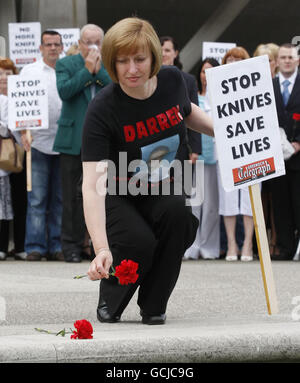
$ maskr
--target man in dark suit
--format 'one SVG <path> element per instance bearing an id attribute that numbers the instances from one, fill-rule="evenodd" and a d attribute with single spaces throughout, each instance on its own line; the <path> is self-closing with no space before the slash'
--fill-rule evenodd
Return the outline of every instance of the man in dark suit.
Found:
<path id="1" fill-rule="evenodd" d="M 202 143 L 201 134 L 194 131 L 190 129 L 187 129 L 187 137 L 186 135 L 187 144 L 181 148 L 181 151 L 177 153 L 177 158 L 183 161 L 184 160 L 189 159 L 193 164 L 197 160 L 199 156 L 202 152 Z M 172 36 L 161 36 L 160 40 L 162 47 L 162 53 L 163 65 L 175 65 L 181 70 L 183 66 L 180 61 L 178 44 Z M 194 76 L 188 73 L 182 71 L 182 75 L 184 79 L 186 85 L 189 98 L 192 103 L 198 105 L 198 89 L 196 80 Z"/>
<path id="2" fill-rule="evenodd" d="M 190 147 L 190 156 L 189 154 L 190 159 L 193 163 L 197 160 L 199 156 L 202 152 L 202 145 L 201 134 L 194 131 L 190 129 L 186 129 L 188 130 L 187 132 L 188 140 Z M 196 80 L 194 76 L 188 73 L 182 71 L 182 74 L 185 81 L 187 87 L 188 93 L 190 99 L 194 104 L 198 105 L 198 89 Z"/>
<path id="3" fill-rule="evenodd" d="M 285 163 L 286 171 L 286 175 L 272 179 L 271 188 L 274 210 L 274 217 L 277 236 L 277 245 L 281 254 L 272 256 L 272 260 L 291 260 L 296 250 L 297 236 L 299 237 L 300 233 L 300 127 L 295 128 L 295 122 L 293 119 L 293 113 L 300 113 L 300 76 L 298 72 L 299 59 L 296 47 L 290 44 L 284 44 L 279 48 L 277 60 L 279 69 L 278 75 L 273 81 L 278 118 L 280 127 L 284 128 L 287 137 L 294 149 L 294 154 Z"/>
<path id="4" fill-rule="evenodd" d="M 82 253 L 85 233 L 85 228 L 83 212 L 82 201 L 78 196 L 78 192 L 82 176 L 81 149 L 81 144 L 83 124 L 86 112 L 89 102 L 95 95 L 99 91 L 111 81 L 106 71 L 101 63 L 101 45 L 104 34 L 101 28 L 92 24 L 87 24 L 81 30 L 79 44 L 80 53 L 73 56 L 68 56 L 60 60 L 56 64 L 56 69 L 57 87 L 59 95 L 62 100 L 62 110 L 58 124 L 59 125 L 54 144 L 53 150 L 60 153 L 62 182 L 62 204 L 63 208 L 62 217 L 62 230 L 61 234 L 62 250 L 65 261 L 70 262 L 80 262 Z"/>

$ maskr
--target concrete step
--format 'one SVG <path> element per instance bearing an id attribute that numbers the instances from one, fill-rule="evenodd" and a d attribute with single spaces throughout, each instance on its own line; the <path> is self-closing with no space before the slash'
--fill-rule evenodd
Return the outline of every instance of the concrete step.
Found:
<path id="1" fill-rule="evenodd" d="M 103 363 L 128 362 L 209 362 L 260 361 L 300 361 L 300 305 L 299 290 L 300 262 L 272 262 L 280 312 L 275 315 L 268 315 L 261 275 L 259 262 L 241 263 L 243 262 L 228 263 L 222 260 L 210 261 L 183 261 L 181 274 L 168 306 L 166 324 L 162 326 L 148 326 L 141 323 L 135 295 L 122 315 L 121 322 L 113 324 L 104 324 L 97 321 L 96 314 L 99 283 L 86 279 L 74 280 L 72 276 L 85 273 L 89 263 L 73 264 L 61 262 L 19 262 L 8 259 L 0 264 L 0 362 L 99 362 Z M 55 331 L 72 328 L 76 319 L 88 319 L 94 327 L 94 338 L 90 340 L 71 340 L 69 334 L 64 337 L 35 332 L 34 327 Z"/>

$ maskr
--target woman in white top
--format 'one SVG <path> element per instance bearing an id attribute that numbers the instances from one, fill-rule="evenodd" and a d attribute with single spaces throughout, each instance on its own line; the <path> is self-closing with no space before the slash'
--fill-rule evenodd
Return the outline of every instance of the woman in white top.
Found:
<path id="1" fill-rule="evenodd" d="M 184 259 L 196 259 L 201 258 L 207 260 L 215 259 L 219 258 L 220 250 L 220 218 L 218 209 L 219 205 L 219 201 L 217 181 L 217 176 L 214 138 L 204 134 L 201 135 L 202 147 L 202 153 L 197 159 L 204 161 L 204 198 L 202 203 L 192 207 L 192 212 L 199 220 L 199 225 L 195 240 L 191 247 L 185 251 Z M 198 91 L 198 103 L 200 108 L 210 115 L 211 111 L 207 94 L 207 87 L 205 70 L 219 65 L 218 61 L 213 58 L 207 58 L 200 62 L 197 75 Z"/>
<path id="2" fill-rule="evenodd" d="M 218 169 L 219 199 L 219 214 L 224 216 L 224 222 L 227 238 L 228 249 L 225 257 L 226 261 L 238 261 L 238 248 L 235 231 L 236 227 L 237 215 L 243 215 L 244 236 L 244 240 L 241 252 L 241 261 L 253 261 L 253 255 L 252 244 L 254 229 L 253 218 L 248 188 L 226 192 L 222 186 L 219 171 L 219 167 Z M 223 58 L 222 64 L 229 64 L 233 62 L 250 58 L 248 53 L 243 47 L 235 47 L 227 52 Z"/>

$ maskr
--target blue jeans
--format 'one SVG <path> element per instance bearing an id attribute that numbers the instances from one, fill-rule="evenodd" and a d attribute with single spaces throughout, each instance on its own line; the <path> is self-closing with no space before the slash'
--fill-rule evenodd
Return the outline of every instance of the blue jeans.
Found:
<path id="1" fill-rule="evenodd" d="M 59 155 L 49 155 L 32 148 L 32 191 L 28 193 L 28 198 L 26 224 L 25 251 L 28 253 L 35 251 L 44 255 L 47 253 L 53 253 L 61 251 L 61 240 L 60 242 L 61 233 L 62 198 Z"/>

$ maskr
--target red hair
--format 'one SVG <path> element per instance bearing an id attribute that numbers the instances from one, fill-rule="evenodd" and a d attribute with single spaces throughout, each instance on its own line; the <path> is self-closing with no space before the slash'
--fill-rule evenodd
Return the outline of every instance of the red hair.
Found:
<path id="1" fill-rule="evenodd" d="M 228 51 L 227 52 L 223 58 L 222 60 L 222 64 L 226 64 L 227 59 L 229 56 L 233 56 L 234 57 L 242 60 L 250 58 L 250 57 L 247 51 L 242 47 L 238 47 L 240 46 L 233 48 Z"/>
<path id="2" fill-rule="evenodd" d="M 1 58 L 0 61 L 0 68 L 6 69 L 8 70 L 12 70 L 13 72 L 13 74 L 18 74 L 18 71 L 13 61 L 8 58 Z"/>

